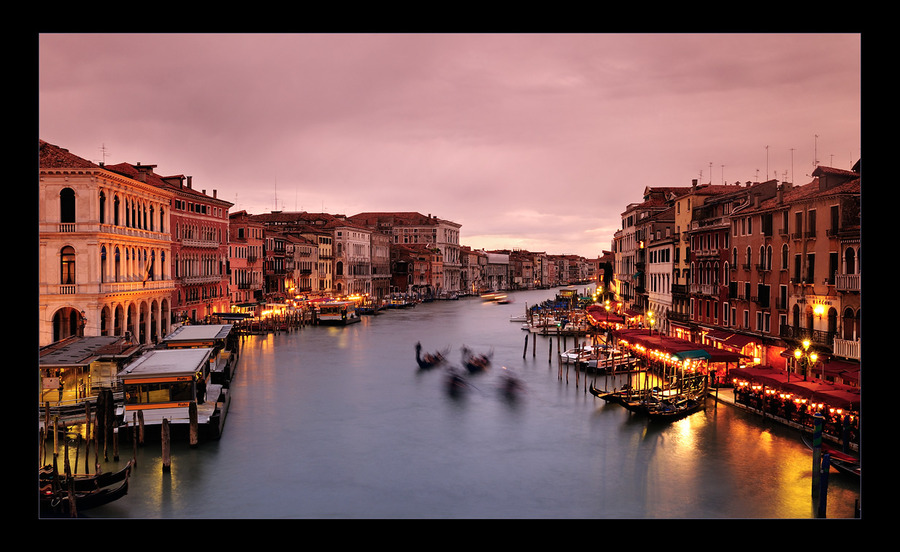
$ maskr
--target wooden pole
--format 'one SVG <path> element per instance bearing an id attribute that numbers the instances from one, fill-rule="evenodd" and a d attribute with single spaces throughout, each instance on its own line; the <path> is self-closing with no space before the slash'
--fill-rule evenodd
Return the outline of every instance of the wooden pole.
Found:
<path id="1" fill-rule="evenodd" d="M 98 427 L 99 423 L 99 419 L 98 417 L 99 413 L 95 413 L 94 420 L 94 429 L 93 433 L 94 439 L 94 448 L 95 452 L 94 456 L 95 462 L 95 469 L 97 474 L 101 473 L 101 466 L 99 461 L 100 441 L 99 442 L 100 437 Z"/>
<path id="2" fill-rule="evenodd" d="M 168 418 L 163 418 L 162 422 L 161 433 L 162 455 L 162 469 L 165 474 L 171 471 L 170 442 L 170 432 Z"/>
<path id="3" fill-rule="evenodd" d="M 118 440 L 118 427 L 114 427 L 112 432 L 113 448 L 113 457 L 115 461 L 119 461 Z"/>
<path id="4" fill-rule="evenodd" d="M 98 410 L 97 417 L 99 421 L 101 414 L 103 417 L 103 423 L 99 425 L 103 431 L 103 441 L 104 459 L 108 461 L 109 445 L 110 447 L 109 439 L 111 432 L 112 421 L 113 417 L 111 408 L 113 407 L 113 398 L 110 390 L 105 390 L 100 394 L 104 397 L 102 414 Z"/>
<path id="5" fill-rule="evenodd" d="M 65 480 L 67 483 L 67 493 L 69 508 L 69 513 L 70 517 L 77 517 L 77 512 L 74 491 L 74 480 L 69 462 L 68 445 L 68 439 L 66 439 L 65 448 L 65 458 L 64 462 L 65 476 Z"/>
<path id="6" fill-rule="evenodd" d="M 820 491 L 820 481 L 819 472 L 821 468 L 821 452 L 822 434 L 824 422 L 824 416 L 819 412 L 814 414 L 813 450 L 812 481 L 812 494 L 813 498 L 818 498 Z"/>
<path id="7" fill-rule="evenodd" d="M 818 503 L 817 518 L 827 518 L 827 495 L 830 465 L 830 454 L 824 453 L 822 459 L 820 473 L 818 476 L 820 480 L 820 489 Z M 817 474 L 813 474 L 815 479 Z"/>
<path id="8" fill-rule="evenodd" d="M 199 441 L 198 414 L 196 402 L 191 402 L 189 406 L 190 434 L 189 441 L 191 446 L 196 446 Z"/>
<path id="9" fill-rule="evenodd" d="M 132 426 L 132 431 L 133 456 L 132 458 L 134 468 L 137 466 L 137 444 L 138 438 L 137 421 L 137 417 L 136 413 L 133 413 Z"/>
<path id="10" fill-rule="evenodd" d="M 524 347 L 523 352 L 523 358 L 525 358 L 527 351 L 529 336 L 530 335 L 526 334 L 525 339 Z"/>

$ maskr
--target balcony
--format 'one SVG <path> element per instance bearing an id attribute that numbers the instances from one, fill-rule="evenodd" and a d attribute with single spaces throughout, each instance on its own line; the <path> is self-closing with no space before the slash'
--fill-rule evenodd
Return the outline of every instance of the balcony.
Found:
<path id="1" fill-rule="evenodd" d="M 135 291 L 170 290 L 174 289 L 174 280 L 149 280 L 145 282 L 140 281 L 118 282 L 106 282 L 100 284 L 100 293 L 121 293 Z"/>
<path id="2" fill-rule="evenodd" d="M 860 360 L 860 340 L 847 340 L 835 338 L 833 351 L 835 356 L 856 360 Z"/>
<path id="3" fill-rule="evenodd" d="M 690 288 L 692 294 L 719 297 L 720 286 L 717 284 L 691 284 Z"/>
<path id="4" fill-rule="evenodd" d="M 180 278 L 180 283 L 183 285 L 193 285 L 202 284 L 217 283 L 223 280 L 223 275 L 207 275 L 189 276 Z"/>
<path id="5" fill-rule="evenodd" d="M 182 247 L 212 248 L 217 248 L 221 245 L 226 245 L 215 240 L 193 239 L 191 238 L 181 239 Z"/>
<path id="6" fill-rule="evenodd" d="M 832 347 L 835 340 L 835 336 L 834 332 L 823 331 L 785 325 L 780 328 L 780 337 L 800 341 L 808 339 L 814 344 Z"/>
<path id="7" fill-rule="evenodd" d="M 859 292 L 861 283 L 861 274 L 835 274 L 835 287 L 837 291 L 852 292 Z"/>

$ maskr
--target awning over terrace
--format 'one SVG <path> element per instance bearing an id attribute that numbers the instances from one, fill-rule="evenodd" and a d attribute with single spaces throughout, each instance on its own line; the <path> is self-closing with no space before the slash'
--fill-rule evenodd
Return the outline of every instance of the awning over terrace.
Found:
<path id="1" fill-rule="evenodd" d="M 615 312 L 607 312 L 605 308 L 599 305 L 594 304 L 585 308 L 585 312 L 592 318 L 595 323 L 605 323 L 607 322 L 617 324 L 625 324 L 626 320 L 624 316 Z"/>
<path id="2" fill-rule="evenodd" d="M 694 360 L 699 359 L 707 360 L 712 363 L 721 362 L 737 362 L 748 357 L 739 353 L 703 345 L 679 338 L 652 333 L 646 329 L 638 330 L 623 330 L 616 333 L 616 338 L 642 347 L 648 350 L 672 357 L 678 360 L 690 359 Z"/>
<path id="3" fill-rule="evenodd" d="M 770 367 L 749 367 L 734 370 L 730 372 L 731 377 L 762 385 L 801 397 L 811 401 L 821 402 L 833 407 L 854 411 L 858 411 L 860 406 L 860 395 L 859 388 L 825 382 L 816 379 L 803 381 L 802 376 L 792 375 L 789 382 L 787 373 Z"/>

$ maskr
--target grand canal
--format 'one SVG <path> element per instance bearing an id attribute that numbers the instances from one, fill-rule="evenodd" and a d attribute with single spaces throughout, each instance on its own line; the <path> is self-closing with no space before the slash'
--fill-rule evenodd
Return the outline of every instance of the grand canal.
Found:
<path id="1" fill-rule="evenodd" d="M 546 336 L 524 345 L 526 334 L 509 317 L 556 294 L 549 290 L 512 293 L 512 305 L 484 303 L 476 298 L 423 304 L 408 310 L 392 310 L 347 327 L 308 327 L 294 332 L 245 337 L 222 439 L 192 447 L 182 442 L 174 442 L 170 473 L 163 473 L 159 444 L 148 443 L 139 449 L 129 495 L 111 504 L 82 513 L 82 517 L 156 519 L 284 518 L 474 519 L 539 518 L 543 519 L 604 518 L 813 518 L 816 508 L 811 496 L 811 455 L 795 431 L 709 399 L 706 410 L 671 424 L 658 425 L 593 397 L 572 372 L 561 379 Z M 450 363 L 459 366 L 462 345 L 479 352 L 494 351 L 491 371 L 470 378 L 473 387 L 461 396 L 449 396 L 442 371 L 420 372 L 415 361 L 416 341 L 427 351 L 449 348 Z M 835 473 L 831 474 L 826 515 L 830 518 L 853 518 L 860 482 Z M 525 386 L 512 401 L 498 391 L 503 371 L 515 373 Z M 118 461 L 104 467 L 127 462 L 131 445 Z"/>

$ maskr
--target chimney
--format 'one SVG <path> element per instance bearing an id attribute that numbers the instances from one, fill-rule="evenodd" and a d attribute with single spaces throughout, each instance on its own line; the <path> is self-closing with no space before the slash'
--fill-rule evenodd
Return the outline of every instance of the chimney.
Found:
<path id="1" fill-rule="evenodd" d="M 698 179 L 692 179 L 692 188 L 697 188 L 698 183 Z"/>
<path id="2" fill-rule="evenodd" d="M 215 189 L 213 189 L 213 198 L 216 198 L 217 196 L 217 190 Z"/>
<path id="3" fill-rule="evenodd" d="M 190 189 L 192 189 L 192 176 L 187 176 L 187 187 Z"/>

